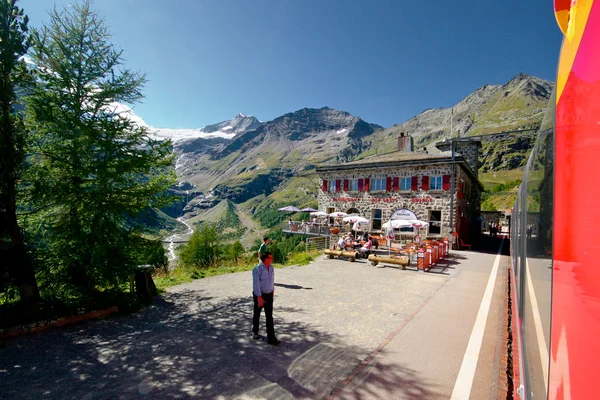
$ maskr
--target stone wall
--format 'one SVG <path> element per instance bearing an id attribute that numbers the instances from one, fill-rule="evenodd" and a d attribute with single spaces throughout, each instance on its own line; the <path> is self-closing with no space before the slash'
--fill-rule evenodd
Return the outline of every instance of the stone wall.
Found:
<path id="1" fill-rule="evenodd" d="M 478 176 L 479 162 L 479 150 L 481 146 L 481 142 L 479 140 L 463 139 L 456 140 L 455 153 L 462 155 L 466 162 L 472 170 L 476 176 Z M 451 151 L 451 143 L 450 139 L 436 144 L 436 147 L 441 151 Z"/>
<path id="2" fill-rule="evenodd" d="M 478 176 L 479 160 L 479 148 L 481 147 L 481 143 L 478 141 L 457 141 L 456 151 L 461 154 L 476 176 Z"/>
<path id="3" fill-rule="evenodd" d="M 450 211 L 451 195 L 450 190 L 432 190 L 424 191 L 420 189 L 423 176 L 436 176 L 451 175 L 451 163 L 436 165 L 404 167 L 390 167 L 366 168 L 358 165 L 355 171 L 347 171 L 320 173 L 320 188 L 318 196 L 319 210 L 327 212 L 338 211 L 348 212 L 355 208 L 360 215 L 373 220 L 373 210 L 378 209 L 382 210 L 382 223 L 386 222 L 396 210 L 403 208 L 409 209 L 415 213 L 418 219 L 429 221 L 430 211 L 441 211 L 441 236 L 450 236 Z M 336 180 L 367 178 L 384 178 L 389 177 L 408 177 L 417 176 L 419 190 L 413 191 L 403 191 L 337 192 L 322 192 L 323 179 L 329 181 Z M 461 212 L 472 218 L 477 218 L 479 205 L 479 194 L 476 182 L 472 182 L 470 176 L 457 164 L 455 178 L 454 208 L 455 212 L 454 224 L 456 228 L 456 221 Z M 471 194 L 460 199 L 457 195 L 459 183 L 461 179 L 469 184 L 471 188 Z M 421 235 L 428 234 L 430 228 L 421 228 Z"/>

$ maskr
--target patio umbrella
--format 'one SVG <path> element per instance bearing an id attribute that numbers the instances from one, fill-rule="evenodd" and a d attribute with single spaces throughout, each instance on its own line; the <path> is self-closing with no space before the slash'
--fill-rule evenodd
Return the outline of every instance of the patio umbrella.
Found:
<path id="1" fill-rule="evenodd" d="M 406 227 L 411 227 L 414 225 L 407 220 L 390 220 L 382 225 L 382 228 L 386 229 L 391 226 L 393 230 L 394 229 Z"/>
<path id="2" fill-rule="evenodd" d="M 328 213 L 320 211 L 315 211 L 310 213 L 310 215 L 314 217 L 328 217 L 329 215 Z"/>
<path id="3" fill-rule="evenodd" d="M 348 222 L 353 223 L 358 222 L 362 224 L 370 223 L 370 220 L 367 219 L 363 217 L 355 215 L 350 215 L 343 218 L 343 222 Z"/>
<path id="4" fill-rule="evenodd" d="M 308 207 L 306 208 L 304 208 L 299 211 L 304 212 L 310 212 L 310 213 L 318 211 L 318 210 Z"/>
<path id="5" fill-rule="evenodd" d="M 277 209 L 280 211 L 297 212 L 301 211 L 301 210 L 294 206 L 290 206 L 292 205 L 284 207 Z"/>
<path id="6" fill-rule="evenodd" d="M 418 236 L 420 236 L 420 228 L 429 225 L 429 223 L 424 221 L 418 220 L 408 220 L 412 225 L 412 226 L 417 228 L 418 230 Z"/>
<path id="7" fill-rule="evenodd" d="M 348 214 L 344 212 L 333 212 L 329 214 L 329 217 L 340 218 L 342 218 L 348 216 Z"/>

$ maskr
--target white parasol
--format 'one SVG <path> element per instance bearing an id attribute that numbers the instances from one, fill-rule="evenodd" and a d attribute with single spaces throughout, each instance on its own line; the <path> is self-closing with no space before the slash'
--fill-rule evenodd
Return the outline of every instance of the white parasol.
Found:
<path id="1" fill-rule="evenodd" d="M 355 215 L 350 215 L 343 218 L 343 222 L 347 222 L 354 223 L 358 222 L 361 224 L 365 224 L 370 223 L 370 220 L 367 219 L 363 217 Z"/>
<path id="2" fill-rule="evenodd" d="M 412 227 L 413 225 L 412 223 L 407 220 L 403 220 L 399 219 L 397 220 L 391 220 L 387 222 L 382 225 L 382 228 L 388 230 L 386 229 L 390 226 L 394 229 L 406 227 Z"/>
<path id="3" fill-rule="evenodd" d="M 341 218 L 349 216 L 348 215 L 348 214 L 344 212 L 333 212 L 329 214 L 329 217 L 337 218 Z"/>
<path id="4" fill-rule="evenodd" d="M 412 226 L 417 228 L 418 230 L 418 231 L 417 235 L 420 236 L 420 228 L 423 227 L 428 226 L 429 224 L 429 223 L 424 221 L 418 220 L 408 220 L 412 225 Z"/>

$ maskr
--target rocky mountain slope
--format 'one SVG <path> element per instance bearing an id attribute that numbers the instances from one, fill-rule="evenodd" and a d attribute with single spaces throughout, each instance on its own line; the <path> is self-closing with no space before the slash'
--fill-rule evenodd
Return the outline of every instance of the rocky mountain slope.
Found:
<path id="1" fill-rule="evenodd" d="M 374 135 L 374 146 L 365 155 L 386 151 L 394 144 L 399 133 L 404 132 L 414 136 L 416 148 L 426 148 L 430 152 L 436 152 L 434 144 L 439 141 L 456 135 L 473 136 L 505 131 L 534 128 L 538 127 L 542 119 L 553 89 L 553 83 L 542 79 L 521 73 L 503 85 L 484 85 L 463 99 L 452 108 L 428 109 L 405 122 L 393 126 Z M 486 154 L 482 159 L 482 172 L 499 169 L 511 169 L 519 167 L 523 157 L 516 163 L 502 156 L 514 152 L 525 154 L 532 144 L 531 140 L 527 138 L 526 143 L 516 140 L 512 143 L 499 143 L 488 145 L 482 152 Z M 489 165 L 486 160 L 496 158 L 500 152 L 500 158 L 505 160 L 507 164 Z"/>
<path id="2" fill-rule="evenodd" d="M 177 152 L 182 152 L 177 161 L 177 172 L 181 179 L 191 183 L 200 191 L 211 194 L 221 199 L 226 198 L 238 203 L 243 202 L 255 196 L 271 194 L 276 187 L 302 171 L 314 169 L 315 165 L 332 159 L 347 160 L 351 159 L 370 146 L 369 136 L 383 128 L 377 125 L 370 124 L 346 112 L 326 108 L 319 109 L 304 109 L 293 112 L 264 123 L 257 128 L 241 132 L 228 142 L 217 141 L 209 142 L 204 138 L 199 146 L 192 149 L 190 143 L 176 144 L 175 148 Z"/>

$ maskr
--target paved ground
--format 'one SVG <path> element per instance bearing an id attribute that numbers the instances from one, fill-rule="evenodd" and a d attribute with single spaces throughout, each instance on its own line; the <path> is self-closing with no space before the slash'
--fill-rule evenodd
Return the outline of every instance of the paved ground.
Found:
<path id="1" fill-rule="evenodd" d="M 491 253 L 457 252 L 440 268 L 428 273 L 383 266 L 374 267 L 363 261 L 353 263 L 322 258 L 307 266 L 276 269 L 275 319 L 277 335 L 284 343 L 279 347 L 269 346 L 265 340 L 254 341 L 251 336 L 251 272 L 207 278 L 173 288 L 140 314 L 94 322 L 12 340 L 0 349 L 0 399 L 56 398 L 61 399 L 189 398 L 216 399 L 280 399 L 333 397 L 348 399 L 433 399 L 450 398 L 495 256 Z M 505 269 L 501 267 L 494 291 L 494 296 L 471 399 L 494 398 L 499 366 L 498 337 Z"/>

